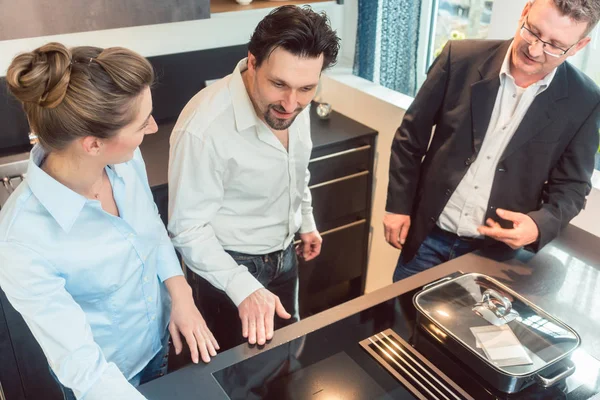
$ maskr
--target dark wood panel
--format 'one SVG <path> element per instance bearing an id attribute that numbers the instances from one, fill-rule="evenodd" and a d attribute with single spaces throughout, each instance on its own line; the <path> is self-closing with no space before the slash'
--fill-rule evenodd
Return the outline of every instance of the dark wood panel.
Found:
<path id="1" fill-rule="evenodd" d="M 310 185 L 313 185 L 345 176 L 351 175 L 363 171 L 370 170 L 370 159 L 371 147 L 368 145 L 363 145 L 338 152 L 318 158 L 312 158 L 316 161 L 310 161 L 308 168 L 311 174 Z"/>
<path id="2" fill-rule="evenodd" d="M 300 299 L 311 297 L 320 292 L 341 283 L 363 275 L 365 267 L 366 253 L 365 239 L 369 228 L 365 221 L 364 223 L 340 230 L 324 235 L 321 254 L 315 259 L 309 262 L 301 262 L 299 266 L 300 286 Z"/>
<path id="3" fill-rule="evenodd" d="M 333 110 L 328 119 L 320 119 L 316 113 L 316 108 L 317 104 L 313 103 L 311 107 L 311 130 L 322 133 L 318 135 L 313 135 L 313 142 L 314 156 L 317 156 L 334 152 L 340 146 L 348 146 L 347 140 L 358 140 L 363 139 L 364 143 L 368 142 L 369 138 L 373 138 L 378 132 L 350 118 L 344 116 Z"/>
<path id="4" fill-rule="evenodd" d="M 152 188 L 152 192 L 154 200 L 158 210 L 159 215 L 165 226 L 167 226 L 168 210 L 168 187 L 167 183 L 162 185 L 158 186 Z"/>
<path id="5" fill-rule="evenodd" d="M 341 218 L 349 215 L 356 214 L 367 208 L 370 191 L 368 184 L 370 172 L 366 175 L 353 177 L 346 180 L 324 185 L 319 187 L 311 188 L 313 210 L 313 214 L 318 226 L 323 223 Z"/>
<path id="6" fill-rule="evenodd" d="M 29 129 L 28 123 L 24 112 L 20 103 L 9 93 L 5 78 L 0 76 L 0 120 L 2 124 L 0 131 L 0 155 L 8 154 L 12 154 L 14 149 L 16 149 L 15 153 L 29 150 L 29 141 L 28 137 Z"/>
<path id="7" fill-rule="evenodd" d="M 300 308 L 301 318 L 305 318 L 339 305 L 358 297 L 362 295 L 362 277 L 358 277 L 349 281 L 345 281 L 336 285 L 328 287 L 324 290 L 309 296 L 302 297 L 300 300 Z"/>
<path id="8" fill-rule="evenodd" d="M 238 62 L 247 55 L 247 45 L 234 46 L 152 57 L 148 58 L 156 72 L 156 82 L 152 90 L 154 110 L 153 114 L 158 123 L 174 120 L 178 117 L 183 108 L 192 97 L 206 85 L 204 81 L 221 78 L 232 73 Z"/>
<path id="9" fill-rule="evenodd" d="M 3 291 L 0 288 L 0 358 L 1 362 L 0 369 L 0 382 L 3 393 L 7 400 L 25 400 L 25 395 L 21 381 L 17 364 L 13 349 L 8 325 L 5 318 L 4 309 L 4 304 L 9 304 Z"/>
<path id="10" fill-rule="evenodd" d="M 7 324 L 9 328 L 9 332 L 24 393 L 24 398 L 28 400 L 38 399 L 51 400 L 62 400 L 62 394 L 56 383 L 49 373 L 48 364 L 46 358 L 37 342 L 21 316 L 10 304 L 2 292 L 2 304 Z M 6 400 L 12 400 L 9 396 Z M 5 369 L 4 364 L 1 369 Z"/>

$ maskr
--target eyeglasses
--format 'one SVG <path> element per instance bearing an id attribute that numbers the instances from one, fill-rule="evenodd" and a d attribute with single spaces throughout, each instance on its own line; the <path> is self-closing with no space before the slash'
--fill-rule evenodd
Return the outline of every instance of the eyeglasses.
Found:
<path id="1" fill-rule="evenodd" d="M 571 46 L 566 50 L 556 46 L 548 42 L 544 41 L 537 35 L 525 26 L 525 21 L 520 30 L 520 35 L 528 44 L 533 45 L 541 42 L 543 46 L 544 53 L 548 55 L 556 58 L 561 57 L 567 53 L 576 43 Z"/>

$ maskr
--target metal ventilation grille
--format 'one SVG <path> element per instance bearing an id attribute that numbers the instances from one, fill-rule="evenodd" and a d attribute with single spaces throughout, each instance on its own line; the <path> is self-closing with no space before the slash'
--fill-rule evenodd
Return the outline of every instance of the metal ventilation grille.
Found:
<path id="1" fill-rule="evenodd" d="M 361 346 L 420 400 L 475 400 L 452 381 L 393 331 L 389 329 L 370 337 L 360 342 Z"/>

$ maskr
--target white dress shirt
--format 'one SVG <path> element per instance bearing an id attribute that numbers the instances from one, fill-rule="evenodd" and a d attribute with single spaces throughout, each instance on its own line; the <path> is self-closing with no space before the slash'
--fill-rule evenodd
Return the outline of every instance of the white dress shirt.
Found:
<path id="1" fill-rule="evenodd" d="M 175 247 L 180 251 L 187 266 L 219 289 L 224 290 L 237 307 L 248 295 L 263 286 L 248 272 L 246 267 L 238 264 L 224 250 L 228 250 L 250 254 L 265 254 L 285 249 L 292 241 L 296 232 L 306 233 L 316 230 L 308 187 L 309 173 L 307 168 L 312 147 L 308 106 L 289 128 L 289 147 L 287 151 L 266 124 L 257 116 L 244 84 L 241 73 L 247 69 L 247 59 L 240 61 L 233 73 L 204 89 L 191 99 L 182 112 L 175 126 L 170 141 L 169 182 L 169 230 Z"/>
<path id="2" fill-rule="evenodd" d="M 487 209 L 497 165 L 503 153 L 537 95 L 545 91 L 550 84 L 555 74 L 556 68 L 541 80 L 525 88 L 517 86 L 510 72 L 510 60 L 512 48 L 512 43 L 506 55 L 499 74 L 500 85 L 488 127 L 479 153 L 474 161 L 450 198 L 436 224 L 442 229 L 451 232 L 463 237 L 482 237 L 476 229 L 483 224 Z"/>
<path id="3" fill-rule="evenodd" d="M 72 389 L 78 399 L 93 400 L 119 399 L 138 400 L 145 399 L 128 381 L 141 371 L 160 350 L 170 317 L 170 298 L 163 281 L 182 274 L 181 266 L 158 213 L 148 182 L 144 162 L 138 148 L 131 161 L 106 168 L 120 216 L 116 217 L 104 211 L 99 201 L 86 199 L 52 178 L 39 167 L 45 158 L 43 149 L 37 145 L 32 149 L 26 179 L 13 193 L 0 213 L 0 284 L 9 301 L 22 316 L 44 352 L 50 366 L 63 385 Z"/>

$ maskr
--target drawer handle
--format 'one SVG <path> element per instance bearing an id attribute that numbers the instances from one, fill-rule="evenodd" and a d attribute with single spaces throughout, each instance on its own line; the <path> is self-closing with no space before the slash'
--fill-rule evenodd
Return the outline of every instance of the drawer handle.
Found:
<path id="1" fill-rule="evenodd" d="M 312 159 L 309 160 L 309 164 L 313 162 L 321 161 L 324 160 L 352 153 L 367 150 L 371 148 L 371 145 L 367 145 L 363 146 L 335 153 L 330 154 Z"/>
<path id="2" fill-rule="evenodd" d="M 366 223 L 366 219 L 362 219 L 348 224 L 337 227 L 324 232 L 320 233 L 321 236 L 325 236 L 329 234 L 337 232 L 343 230 Z M 297 240 L 293 243 L 296 245 L 301 243 L 301 240 Z"/>
<path id="3" fill-rule="evenodd" d="M 355 178 L 362 176 L 368 175 L 370 171 L 362 171 L 357 173 L 338 178 L 328 181 L 316 184 L 309 186 L 309 189 L 313 190 L 312 189 L 324 186 Z"/>

